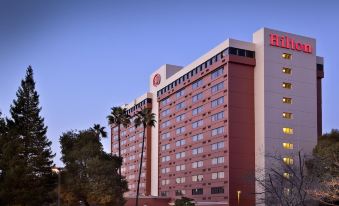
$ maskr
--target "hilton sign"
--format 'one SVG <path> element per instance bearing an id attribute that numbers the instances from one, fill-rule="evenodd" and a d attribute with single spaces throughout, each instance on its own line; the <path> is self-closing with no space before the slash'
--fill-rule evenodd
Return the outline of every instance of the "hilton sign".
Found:
<path id="1" fill-rule="evenodd" d="M 297 41 L 294 40 L 294 39 L 287 36 L 280 35 L 271 33 L 270 36 L 270 45 L 273 46 L 299 51 L 301 51 L 307 53 L 312 53 L 312 46 L 309 44 L 304 43 Z"/>

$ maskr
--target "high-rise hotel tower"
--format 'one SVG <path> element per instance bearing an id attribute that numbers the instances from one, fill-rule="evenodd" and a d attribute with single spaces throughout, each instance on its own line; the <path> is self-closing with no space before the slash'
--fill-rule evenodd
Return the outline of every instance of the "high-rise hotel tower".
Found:
<path id="1" fill-rule="evenodd" d="M 149 91 L 129 104 L 123 105 L 131 115 L 143 108 L 149 108 L 156 114 L 157 126 L 147 129 L 147 136 L 141 180 L 141 194 L 147 196 L 168 197 L 174 199 L 184 196 L 194 199 L 198 205 L 238 205 L 238 198 L 241 193 L 240 205 L 255 205 L 256 199 L 254 193 L 260 189 L 254 180 L 258 169 L 270 167 L 271 162 L 267 159 L 267 155 L 278 153 L 283 156 L 286 164 L 293 164 L 293 157 L 288 154 L 301 150 L 306 154 L 310 154 L 317 142 L 317 137 L 322 132 L 321 80 L 324 76 L 323 69 L 323 58 L 316 56 L 316 41 L 312 38 L 274 30 L 263 28 L 253 33 L 253 42 L 247 42 L 231 39 L 226 40 L 190 64 L 184 67 L 165 64 L 150 75 Z M 129 183 L 130 192 L 126 195 L 135 196 L 142 139 L 142 128 L 135 129 L 132 125 L 121 130 L 122 154 L 124 158 L 123 172 Z M 117 153 L 117 129 L 112 124 L 112 153 Z"/>

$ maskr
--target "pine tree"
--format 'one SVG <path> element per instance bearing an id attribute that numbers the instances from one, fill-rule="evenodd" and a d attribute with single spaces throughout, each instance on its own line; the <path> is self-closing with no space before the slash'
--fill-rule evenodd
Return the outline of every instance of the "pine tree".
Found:
<path id="1" fill-rule="evenodd" d="M 4 196 L 8 205 L 25 205 L 29 206 L 44 205 L 51 201 L 51 196 L 56 184 L 56 179 L 51 170 L 53 162 L 54 155 L 51 150 L 51 143 L 46 137 L 47 128 L 44 124 L 44 120 L 40 115 L 41 108 L 39 105 L 39 96 L 35 88 L 35 82 L 33 76 L 33 70 L 30 65 L 27 69 L 25 79 L 23 79 L 19 88 L 16 94 L 17 98 L 13 102 L 10 109 L 11 119 L 7 119 L 8 127 L 7 140 L 1 146 L 4 151 L 3 155 L 7 163 L 4 170 L 3 184 L 5 185 L 5 189 L 1 190 L 0 195 Z"/>

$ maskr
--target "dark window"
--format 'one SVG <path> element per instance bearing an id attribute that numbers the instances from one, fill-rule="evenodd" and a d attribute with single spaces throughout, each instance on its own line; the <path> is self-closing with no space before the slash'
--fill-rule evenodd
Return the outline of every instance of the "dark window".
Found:
<path id="1" fill-rule="evenodd" d="M 211 190 L 211 194 L 217 194 L 224 193 L 224 187 L 212 187 Z"/>
<path id="2" fill-rule="evenodd" d="M 229 47 L 229 54 L 236 55 L 237 55 L 237 49 L 233 47 Z"/>
<path id="3" fill-rule="evenodd" d="M 246 50 L 246 57 L 253 58 L 256 56 L 253 54 L 255 54 L 254 51 L 250 51 Z"/>
<path id="4" fill-rule="evenodd" d="M 223 58 L 224 57 L 229 55 L 229 48 L 226 48 L 222 53 Z"/>
<path id="5" fill-rule="evenodd" d="M 152 99 L 150 98 L 148 98 L 147 101 L 147 103 L 152 103 Z"/>
<path id="6" fill-rule="evenodd" d="M 245 50 L 241 49 L 238 49 L 238 55 L 241 56 L 245 56 Z"/>
<path id="7" fill-rule="evenodd" d="M 197 188 L 199 189 L 192 189 L 192 195 L 202 195 L 203 193 L 203 189 L 201 188 Z"/>

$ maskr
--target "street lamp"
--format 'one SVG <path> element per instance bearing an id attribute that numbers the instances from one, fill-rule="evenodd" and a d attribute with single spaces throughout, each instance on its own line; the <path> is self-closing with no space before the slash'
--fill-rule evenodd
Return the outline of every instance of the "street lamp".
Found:
<path id="1" fill-rule="evenodd" d="M 61 179 L 60 174 L 61 170 L 59 168 L 55 167 L 53 167 L 52 170 L 52 172 L 57 174 L 58 176 L 58 195 L 57 206 L 60 206 L 60 189 Z"/>
<path id="2" fill-rule="evenodd" d="M 241 191 L 240 190 L 238 191 L 237 192 L 238 205 L 240 205 L 240 199 Z"/>

